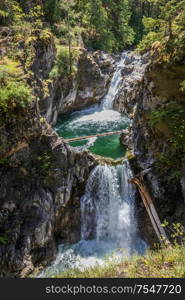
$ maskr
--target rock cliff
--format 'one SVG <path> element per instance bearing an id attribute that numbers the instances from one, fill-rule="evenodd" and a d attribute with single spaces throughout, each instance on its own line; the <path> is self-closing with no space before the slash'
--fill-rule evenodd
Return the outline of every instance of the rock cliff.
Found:
<path id="1" fill-rule="evenodd" d="M 30 113 L 22 117 L 22 122 L 16 122 L 16 126 L 14 129 L 6 123 L 6 127 L 1 129 L 1 138 L 3 135 L 5 145 L 9 144 L 8 149 L 4 149 L 6 157 L 2 155 L 0 167 L 0 234 L 1 238 L 0 249 L 0 277 L 22 276 L 23 277 L 29 274 L 38 263 L 46 264 L 55 257 L 56 251 L 57 241 L 74 242 L 79 240 L 80 234 L 80 198 L 83 193 L 88 176 L 90 171 L 97 163 L 94 157 L 87 152 L 83 152 L 79 153 L 73 150 L 61 139 L 57 135 L 47 123 L 39 120 L 36 116 L 31 118 Z M 14 142 L 14 146 L 10 142 L 11 137 Z M 35 111 L 33 108 L 33 115 Z"/>
<path id="2" fill-rule="evenodd" d="M 184 93 L 179 89 L 181 80 L 183 79 L 185 70 L 184 65 L 174 65 L 168 66 L 151 63 L 145 65 L 147 57 L 149 59 L 147 54 L 141 58 L 139 63 L 146 69 L 140 76 L 133 78 L 132 85 L 126 86 L 133 73 L 133 68 L 134 56 L 129 65 L 129 73 L 123 82 L 121 91 L 114 104 L 115 108 L 128 114 L 133 120 L 130 130 L 130 135 L 121 135 L 121 142 L 131 150 L 134 156 L 131 161 L 135 174 L 147 169 L 151 170 L 145 175 L 145 181 L 149 188 L 159 215 L 162 221 L 167 220 L 170 224 L 180 222 L 185 225 L 185 218 L 184 207 L 185 203 L 184 192 L 184 178 L 185 174 L 183 144 L 181 148 L 174 148 L 175 139 L 179 130 L 182 137 L 184 133 L 183 120 L 184 105 L 183 101 L 184 97 Z M 149 219 L 139 197 L 139 204 L 138 211 L 140 227 L 145 239 L 151 245 L 157 241 Z M 180 143 L 180 139 L 178 134 L 178 146 Z M 123 73 L 127 73 L 127 69 Z"/>
<path id="3" fill-rule="evenodd" d="M 72 76 L 67 76 L 62 75 L 57 77 L 50 86 L 50 95 L 43 100 L 43 98 L 40 102 L 41 112 L 45 113 L 47 121 L 51 124 L 55 125 L 59 114 L 66 114 L 87 107 L 96 103 L 100 103 L 102 97 L 106 94 L 114 69 L 116 58 L 112 55 L 107 54 L 101 51 L 89 52 L 84 49 L 80 49 L 81 53 L 76 63 L 77 69 L 76 73 Z"/>

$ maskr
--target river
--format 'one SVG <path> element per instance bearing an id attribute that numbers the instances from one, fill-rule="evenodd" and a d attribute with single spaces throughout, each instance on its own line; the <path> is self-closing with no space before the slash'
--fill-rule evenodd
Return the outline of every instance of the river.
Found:
<path id="1" fill-rule="evenodd" d="M 114 252 L 114 258 L 118 259 L 130 256 L 136 253 L 144 253 L 146 246 L 145 242 L 140 239 L 137 221 L 135 192 L 135 187 L 127 181 L 133 176 L 128 159 L 121 164 L 117 166 L 97 166 L 91 173 L 87 182 L 85 193 L 81 199 L 81 239 L 77 244 L 69 245 L 64 244 L 59 246 L 58 254 L 55 261 L 38 276 L 41 277 L 48 277 L 59 274 L 65 270 L 77 268 L 81 270 L 99 264 L 104 264 L 107 256 L 111 258 Z M 128 127 L 131 122 L 129 118 L 113 109 L 114 99 L 119 92 L 123 82 L 122 71 L 128 61 L 133 53 L 125 52 L 121 55 L 121 60 L 117 63 L 116 69 L 111 81 L 109 89 L 106 96 L 102 99 L 101 104 L 82 110 L 60 118 L 56 126 L 56 130 L 61 137 L 69 138 L 92 135 L 98 133 L 102 133 L 124 129 Z M 120 143 L 118 135 L 105 137 L 93 137 L 86 141 L 71 143 L 71 146 L 76 147 L 80 150 L 87 148 L 94 153 L 115 159 L 123 157 L 126 151 Z M 133 71 L 127 79 L 129 85 L 137 76 L 141 76 L 141 71 L 139 61 L 139 57 L 135 56 L 136 58 L 133 64 Z"/>

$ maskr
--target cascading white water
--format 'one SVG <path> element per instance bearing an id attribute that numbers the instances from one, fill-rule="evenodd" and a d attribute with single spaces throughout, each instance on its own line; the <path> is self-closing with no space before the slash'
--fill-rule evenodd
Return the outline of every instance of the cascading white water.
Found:
<path id="1" fill-rule="evenodd" d="M 113 107 L 113 103 L 116 96 L 119 90 L 120 85 L 122 81 L 122 77 L 121 73 L 124 66 L 124 63 L 127 57 L 128 53 L 129 52 L 123 52 L 121 56 L 121 58 L 117 65 L 116 70 L 112 78 L 109 89 L 107 94 L 104 98 L 102 102 L 102 106 L 103 110 L 111 110 Z"/>
<path id="2" fill-rule="evenodd" d="M 81 198 L 81 213 L 82 229 L 81 234 L 82 240 L 87 240 L 94 237 L 98 241 L 102 241 L 109 242 L 114 245 L 114 248 L 123 248 L 129 255 L 133 252 L 136 239 L 137 239 L 137 224 L 135 214 L 135 187 L 131 184 L 128 183 L 128 179 L 132 177 L 132 173 L 127 160 L 124 164 L 116 167 L 108 166 L 97 166 L 92 173 L 87 183 L 85 195 Z"/>
<path id="3" fill-rule="evenodd" d="M 39 277 L 48 277 L 54 274 L 58 274 L 67 269 L 72 269 L 76 268 L 83 270 L 96 264 L 103 264 L 106 256 L 114 252 L 117 258 L 132 255 L 134 252 L 143 253 L 145 246 L 144 242 L 138 237 L 137 222 L 137 217 L 135 213 L 135 187 L 127 181 L 133 175 L 127 160 L 124 164 L 115 167 L 106 165 L 104 166 L 97 166 L 91 173 L 88 180 L 85 193 L 81 200 L 81 240 L 78 244 L 67 246 L 62 244 L 59 248 L 59 252 L 56 261 L 49 267 L 41 273 Z"/>

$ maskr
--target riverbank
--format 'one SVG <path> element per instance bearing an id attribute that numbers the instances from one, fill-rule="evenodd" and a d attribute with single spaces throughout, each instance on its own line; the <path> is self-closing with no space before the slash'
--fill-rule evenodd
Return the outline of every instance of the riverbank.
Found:
<path id="1" fill-rule="evenodd" d="M 185 244 L 182 245 L 175 245 L 167 250 L 164 248 L 152 251 L 153 250 L 149 250 L 144 256 L 134 256 L 130 259 L 126 259 L 119 263 L 114 260 L 108 262 L 103 266 L 98 265 L 92 268 L 89 268 L 84 271 L 76 270 L 78 269 L 69 270 L 53 277 L 56 278 L 185 278 Z"/>

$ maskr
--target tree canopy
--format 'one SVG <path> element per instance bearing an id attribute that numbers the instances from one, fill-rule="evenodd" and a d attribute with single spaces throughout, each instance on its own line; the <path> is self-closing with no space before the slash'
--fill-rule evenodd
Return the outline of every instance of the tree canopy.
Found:
<path id="1" fill-rule="evenodd" d="M 0 5 L 0 26 L 16 26 L 20 24 L 20 28 L 23 23 L 27 22 L 27 27 L 38 28 L 43 28 L 48 27 L 59 40 L 60 38 L 60 43 L 70 47 L 77 46 L 83 41 L 86 48 L 97 50 L 103 50 L 109 52 L 116 52 L 139 44 L 139 50 L 143 51 L 149 49 L 154 42 L 160 41 L 169 52 L 173 52 L 172 48 L 179 48 L 177 55 L 182 56 L 183 48 L 185 41 L 185 35 L 184 31 L 185 25 L 185 0 L 67 0 L 69 1 L 61 0 L 1 0 Z"/>

